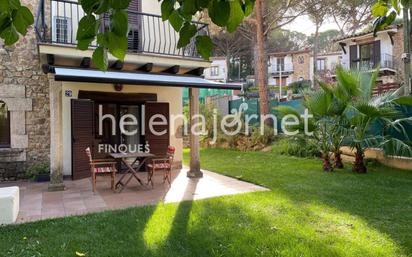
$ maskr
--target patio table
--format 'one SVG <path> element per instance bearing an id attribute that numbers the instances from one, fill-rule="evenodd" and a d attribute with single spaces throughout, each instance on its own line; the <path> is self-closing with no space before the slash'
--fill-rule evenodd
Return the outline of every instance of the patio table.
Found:
<path id="1" fill-rule="evenodd" d="M 151 158 L 155 157 L 155 155 L 148 153 L 111 153 L 110 155 L 113 159 L 121 161 L 127 168 L 127 170 L 122 176 L 118 182 L 116 183 L 115 188 L 118 192 L 122 192 L 122 190 L 126 187 L 133 177 L 142 185 L 144 184 L 142 182 L 137 175 L 137 173 L 149 158 Z M 133 158 L 135 159 L 132 164 L 128 163 L 126 159 Z M 139 162 L 136 168 L 133 168 L 133 165 L 137 163 L 135 162 Z M 126 177 L 129 174 L 131 174 L 129 178 L 127 180 Z"/>

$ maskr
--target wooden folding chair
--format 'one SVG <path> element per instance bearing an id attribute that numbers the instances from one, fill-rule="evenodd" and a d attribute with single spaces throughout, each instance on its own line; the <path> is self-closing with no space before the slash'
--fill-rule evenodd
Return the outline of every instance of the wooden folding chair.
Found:
<path id="1" fill-rule="evenodd" d="M 147 166 L 148 170 L 148 180 L 147 184 L 151 183 L 152 187 L 154 186 L 153 181 L 153 176 L 155 172 L 162 171 L 164 172 L 163 182 L 164 184 L 166 180 L 170 186 L 171 182 L 171 172 L 173 164 L 175 149 L 173 146 L 169 146 L 165 157 L 159 158 L 157 157 L 153 159 L 152 158 L 150 162 Z"/>
<path id="2" fill-rule="evenodd" d="M 115 176 L 117 172 L 116 166 L 116 162 L 110 159 L 93 159 L 92 156 L 90 148 L 89 147 L 86 149 L 86 153 L 89 159 L 90 165 L 90 169 L 92 178 L 92 182 L 93 192 L 95 192 L 96 188 L 96 179 L 97 175 L 99 175 L 106 176 L 111 175 L 111 189 L 115 191 Z"/>

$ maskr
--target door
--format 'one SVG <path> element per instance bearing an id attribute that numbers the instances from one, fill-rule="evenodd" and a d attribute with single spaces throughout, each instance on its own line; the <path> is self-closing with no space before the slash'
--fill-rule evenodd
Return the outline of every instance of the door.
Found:
<path id="1" fill-rule="evenodd" d="M 90 177 L 90 171 L 89 160 L 87 156 L 85 151 L 87 147 L 91 147 L 91 151 L 93 154 L 94 131 L 93 127 L 94 121 L 94 102 L 90 100 L 84 100 L 72 99 L 71 104 L 72 133 L 72 179 L 75 180 Z"/>
<path id="2" fill-rule="evenodd" d="M 151 153 L 157 155 L 165 155 L 168 147 L 170 143 L 170 124 L 169 107 L 169 103 L 153 102 L 147 102 L 145 105 L 145 140 L 149 145 Z M 162 122 L 162 118 L 158 117 L 151 118 L 158 114 L 163 117 L 166 124 L 154 125 L 154 124 Z M 149 122 L 152 118 L 153 123 L 151 128 Z M 163 135 L 158 135 L 161 133 Z"/>

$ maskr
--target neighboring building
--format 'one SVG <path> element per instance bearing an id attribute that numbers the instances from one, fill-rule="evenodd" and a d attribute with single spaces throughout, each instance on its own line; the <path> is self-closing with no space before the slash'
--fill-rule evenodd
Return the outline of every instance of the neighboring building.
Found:
<path id="1" fill-rule="evenodd" d="M 273 53 L 268 54 L 268 85 L 273 86 L 286 86 L 293 82 L 301 80 L 310 80 L 310 49 L 305 49 L 307 50 Z"/>
<path id="2" fill-rule="evenodd" d="M 403 73 L 400 67 L 403 50 L 403 27 L 398 25 L 391 26 L 384 30 L 378 31 L 375 37 L 373 31 L 369 31 L 343 37 L 334 41 L 342 47 L 342 66 L 347 69 L 355 69 L 365 71 L 371 71 L 379 67 L 379 76 L 378 81 L 381 87 L 388 88 L 388 85 L 393 85 L 394 87 L 398 87 L 403 78 Z"/>
<path id="3" fill-rule="evenodd" d="M 324 81 L 333 81 L 333 80 L 335 76 L 336 67 L 341 64 L 342 60 L 342 53 L 340 52 L 334 52 L 330 53 L 321 53 L 317 55 L 317 65 L 316 63 L 318 78 Z M 310 80 L 314 81 L 314 58 L 312 54 L 310 64 Z"/>
<path id="4" fill-rule="evenodd" d="M 212 83 L 201 78 L 203 69 L 209 67 L 210 63 L 199 57 L 193 42 L 184 49 L 177 49 L 178 35 L 168 22 L 162 22 L 159 1 L 145 0 L 132 0 L 129 9 L 129 47 L 124 63 L 109 56 L 110 70 L 106 72 L 97 71 L 91 62 L 92 50 L 82 51 L 76 49 L 77 22 L 85 15 L 77 2 L 61 0 L 23 0 L 22 4 L 28 5 L 37 16 L 34 28 L 13 47 L 0 47 L 0 180 L 13 180 L 23 178 L 27 169 L 35 163 L 44 162 L 50 163 L 51 177 L 54 182 L 62 180 L 63 175 L 76 179 L 90 176 L 89 163 L 84 149 L 91 147 L 94 155 L 98 158 L 105 157 L 103 153 L 99 152 L 98 145 L 132 144 L 139 145 L 148 143 L 152 153 L 164 155 L 169 144 L 176 148 L 175 162 L 180 166 L 182 159 L 183 143 L 181 129 L 172 130 L 171 125 L 160 127 L 167 132 L 162 136 L 156 136 L 142 129 L 147 119 L 157 114 L 172 115 L 182 114 L 182 91 L 184 87 L 238 89 L 239 86 Z M 104 122 L 100 135 L 98 118 L 101 107 L 103 114 L 111 114 L 117 122 L 125 114 L 135 115 L 140 125 L 130 125 L 137 133 L 132 136 L 120 133 L 118 126 L 116 135 L 112 135 L 110 118 Z M 199 36 L 207 33 L 207 24 L 197 23 Z M 108 21 L 103 14 L 103 22 Z"/>
<path id="5" fill-rule="evenodd" d="M 228 68 L 226 57 L 212 57 L 210 58 L 212 62 L 209 68 L 204 69 L 204 78 L 208 80 L 220 82 L 227 82 L 228 80 L 228 73 L 227 66 Z"/>

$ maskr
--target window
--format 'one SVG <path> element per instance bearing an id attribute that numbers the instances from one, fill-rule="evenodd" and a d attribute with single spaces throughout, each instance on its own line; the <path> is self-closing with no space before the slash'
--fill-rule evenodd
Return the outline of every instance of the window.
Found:
<path id="1" fill-rule="evenodd" d="M 318 59 L 317 62 L 317 67 L 316 67 L 318 71 L 325 71 L 326 67 L 325 66 L 325 59 Z"/>
<path id="2" fill-rule="evenodd" d="M 374 67 L 373 60 L 374 52 L 374 48 L 372 43 L 368 44 L 365 44 L 360 46 L 360 57 L 361 69 L 371 69 Z"/>
<path id="3" fill-rule="evenodd" d="M 285 59 L 282 57 L 278 57 L 277 60 L 277 71 L 284 71 L 285 69 L 284 70 L 285 66 Z"/>
<path id="4" fill-rule="evenodd" d="M 139 31 L 135 29 L 131 29 L 129 32 L 128 37 L 128 49 L 132 51 L 136 52 L 140 50 L 139 43 Z"/>
<path id="5" fill-rule="evenodd" d="M 7 108 L 7 106 L 4 102 L 0 101 L 0 148 L 6 148 L 10 147 L 10 114 Z"/>
<path id="6" fill-rule="evenodd" d="M 361 69 L 372 69 L 376 67 L 376 66 L 380 64 L 381 53 L 380 40 L 365 44 L 359 46 L 360 60 Z"/>
<path id="7" fill-rule="evenodd" d="M 210 69 L 210 76 L 219 76 L 219 66 L 212 66 Z"/>
<path id="8" fill-rule="evenodd" d="M 71 33 L 70 29 L 69 18 L 65 17 L 55 17 L 55 39 L 57 43 L 68 43 L 69 39 L 69 34 Z"/>

